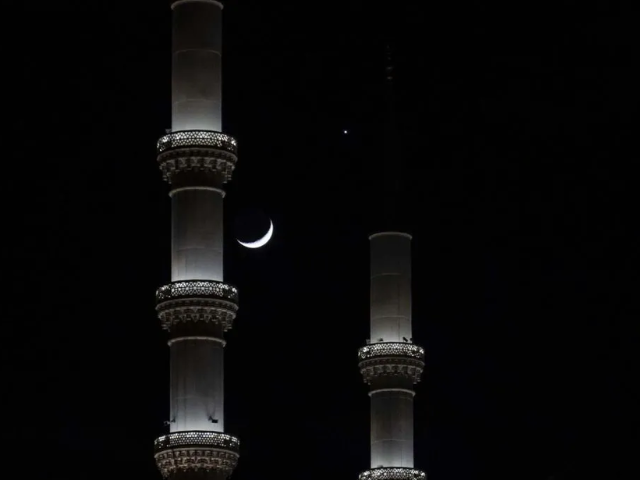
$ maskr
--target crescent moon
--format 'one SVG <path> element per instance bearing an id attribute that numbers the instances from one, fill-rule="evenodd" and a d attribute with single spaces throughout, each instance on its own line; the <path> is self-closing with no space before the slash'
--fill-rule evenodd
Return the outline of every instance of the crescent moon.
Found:
<path id="1" fill-rule="evenodd" d="M 273 234 L 274 229 L 272 221 L 270 219 L 270 226 L 266 234 L 261 238 L 253 242 L 242 242 L 237 239 L 238 243 L 247 248 L 254 249 L 259 248 L 267 244 L 271 238 Z"/>

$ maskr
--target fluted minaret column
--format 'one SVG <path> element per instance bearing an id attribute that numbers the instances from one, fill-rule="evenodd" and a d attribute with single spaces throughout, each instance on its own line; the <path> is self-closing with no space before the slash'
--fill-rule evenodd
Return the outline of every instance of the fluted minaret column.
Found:
<path id="1" fill-rule="evenodd" d="M 371 410 L 371 468 L 360 474 L 360 480 L 425 480 L 425 472 L 414 468 L 413 408 L 414 384 L 419 382 L 424 368 L 424 349 L 413 343 L 412 333 L 411 250 L 411 235 L 405 232 L 382 229 L 370 236 L 370 340 L 358 351 L 360 371 L 369 387 Z M 385 189 L 383 215 L 378 221 L 386 226 L 398 224 L 397 213 L 400 185 L 398 173 L 384 179 L 391 183 Z M 390 111 L 386 134 L 386 157 L 396 162 L 391 169 L 398 168 L 400 163 L 392 148 L 395 137 L 391 96 L 389 100 Z M 389 64 L 387 68 L 388 87 L 391 95 L 392 70 Z"/>
<path id="2" fill-rule="evenodd" d="M 170 359 L 170 434 L 157 438 L 155 446 L 157 464 L 163 475 L 177 480 L 206 479 L 223 480 L 231 474 L 238 460 L 238 439 L 225 433 L 224 418 L 224 377 L 223 372 L 224 332 L 231 327 L 238 307 L 238 294 L 236 288 L 223 282 L 223 186 L 230 179 L 237 160 L 237 147 L 235 139 L 221 132 L 221 73 L 222 3 L 212 0 L 177 0 L 172 5 L 173 40 L 172 54 L 172 130 L 158 141 L 158 161 L 164 177 L 171 186 L 172 214 L 172 256 L 171 283 L 157 290 L 157 311 L 163 326 L 169 333 Z"/>
<path id="3" fill-rule="evenodd" d="M 370 351 L 384 351 L 388 354 L 410 354 L 421 351 L 412 345 L 411 316 L 411 236 L 396 232 L 385 232 L 372 235 L 370 239 L 371 284 L 370 325 Z M 413 385 L 416 375 L 417 362 L 410 361 L 406 369 L 394 365 L 400 375 L 379 375 L 372 378 L 370 394 L 371 400 L 371 467 L 391 466 L 402 467 L 413 467 Z"/>
<path id="4" fill-rule="evenodd" d="M 424 366 L 424 350 L 413 343 L 411 321 L 411 235 L 401 232 L 381 232 L 370 236 L 370 338 L 367 345 L 359 349 L 359 366 L 365 382 L 369 384 L 371 409 L 371 469 L 360 474 L 360 480 L 412 480 L 425 478 L 424 472 L 414 469 L 413 440 L 413 410 L 414 384 L 419 382 Z"/>

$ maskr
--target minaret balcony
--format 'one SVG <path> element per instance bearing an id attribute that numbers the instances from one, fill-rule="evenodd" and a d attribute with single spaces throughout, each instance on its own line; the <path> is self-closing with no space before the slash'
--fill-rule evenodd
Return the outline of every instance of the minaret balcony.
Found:
<path id="1" fill-rule="evenodd" d="M 366 470 L 358 476 L 358 480 L 426 480 L 427 474 L 420 470 L 416 470 L 415 468 L 395 467 L 381 467 L 377 468 L 373 468 L 370 470 Z"/>
<path id="2" fill-rule="evenodd" d="M 362 472 L 359 476 L 359 480 L 426 480 L 426 473 L 423 471 L 411 468 L 397 467 L 379 467 Z"/>
<path id="3" fill-rule="evenodd" d="M 222 282 L 207 280 L 191 280 L 189 281 L 178 281 L 170 283 L 159 288 L 156 293 L 157 311 L 163 327 L 169 329 L 178 322 L 193 322 L 198 321 L 220 323 L 225 331 L 232 327 L 238 308 L 238 291 L 236 287 Z"/>
<path id="4" fill-rule="evenodd" d="M 222 177 L 223 183 L 230 180 L 237 161 L 237 142 L 235 138 L 220 132 L 203 130 L 185 130 L 172 132 L 160 138 L 157 143 L 158 162 L 164 178 L 170 183 L 176 174 L 182 172 L 203 172 L 216 174 Z"/>
<path id="5" fill-rule="evenodd" d="M 412 343 L 392 342 L 382 342 L 368 345 L 359 349 L 358 354 L 360 370 L 366 383 L 370 384 L 374 378 L 382 376 L 402 376 L 410 378 L 415 383 L 419 382 L 425 365 L 424 361 L 425 353 L 423 348 Z"/>
<path id="6" fill-rule="evenodd" d="M 156 439 L 154 443 L 154 450 L 156 463 L 163 477 L 168 478 L 179 472 L 189 470 L 221 471 L 228 475 L 235 469 L 239 458 L 239 438 L 220 432 L 204 431 L 181 431 L 162 436 Z"/>

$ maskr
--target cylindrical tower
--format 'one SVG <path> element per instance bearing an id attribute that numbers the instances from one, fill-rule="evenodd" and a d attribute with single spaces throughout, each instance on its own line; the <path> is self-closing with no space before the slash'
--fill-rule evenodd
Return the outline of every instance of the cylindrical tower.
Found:
<path id="1" fill-rule="evenodd" d="M 170 357 L 170 413 L 168 421 L 170 432 L 155 441 L 155 458 L 162 475 L 176 480 L 207 479 L 224 480 L 231 474 L 239 458 L 238 439 L 224 432 L 223 350 L 225 345 L 224 334 L 231 327 L 238 308 L 238 294 L 236 288 L 223 282 L 223 186 L 230 179 L 237 160 L 237 147 L 235 139 L 221 132 L 221 66 L 222 4 L 214 0 L 177 0 L 172 3 L 172 130 L 158 141 L 158 161 L 164 177 L 171 186 L 172 218 L 172 256 L 171 283 L 158 289 L 156 295 L 158 316 L 169 335 Z"/>
<path id="2" fill-rule="evenodd" d="M 413 435 L 413 398 L 415 394 L 413 387 L 419 381 L 424 368 L 424 349 L 413 343 L 411 305 L 411 235 L 402 231 L 394 231 L 389 228 L 399 224 L 397 207 L 400 191 L 400 172 L 396 172 L 391 178 L 385 178 L 389 183 L 385 189 L 383 215 L 379 218 L 384 228 L 370 236 L 370 338 L 365 346 L 358 350 L 359 367 L 365 381 L 370 386 L 371 420 L 371 458 L 370 469 L 360 473 L 360 480 L 424 480 L 427 474 L 414 468 Z M 391 92 L 392 70 L 389 62 L 387 70 L 389 114 L 385 135 L 386 159 L 396 161 L 391 170 L 399 169 L 398 152 L 392 148 L 396 144 Z"/>

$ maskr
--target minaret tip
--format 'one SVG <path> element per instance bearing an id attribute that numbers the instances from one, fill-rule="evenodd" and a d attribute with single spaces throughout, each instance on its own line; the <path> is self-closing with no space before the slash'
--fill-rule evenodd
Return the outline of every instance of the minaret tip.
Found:
<path id="1" fill-rule="evenodd" d="M 387 43 L 385 48 L 386 62 L 386 68 L 385 66 L 386 73 L 386 77 L 388 81 L 392 81 L 393 79 L 393 66 L 391 48 L 389 44 Z"/>

